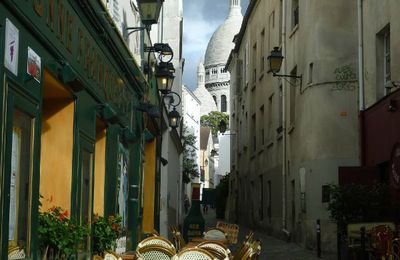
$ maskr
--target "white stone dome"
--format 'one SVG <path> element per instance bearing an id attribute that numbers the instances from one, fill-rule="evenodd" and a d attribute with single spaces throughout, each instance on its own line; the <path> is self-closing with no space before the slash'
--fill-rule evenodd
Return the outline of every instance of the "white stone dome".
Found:
<path id="1" fill-rule="evenodd" d="M 229 14 L 227 18 L 223 24 L 219 26 L 212 36 L 208 44 L 207 49 L 205 55 L 204 65 L 206 69 L 212 66 L 221 65 L 221 64 L 225 65 L 228 59 L 229 55 L 231 51 L 234 47 L 233 39 L 235 35 L 239 32 L 241 25 L 243 17 L 241 13 L 240 1 L 235 0 L 231 0 L 231 5 Z"/>

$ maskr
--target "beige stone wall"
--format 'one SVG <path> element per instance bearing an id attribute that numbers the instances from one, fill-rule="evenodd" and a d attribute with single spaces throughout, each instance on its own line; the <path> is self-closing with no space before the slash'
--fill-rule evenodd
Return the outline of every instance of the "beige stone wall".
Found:
<path id="1" fill-rule="evenodd" d="M 232 163 L 238 173 L 233 182 L 238 183 L 236 188 L 239 199 L 239 221 L 255 225 L 283 238 L 283 228 L 290 232 L 291 239 L 311 248 L 316 246 L 315 237 L 315 221 L 320 218 L 323 225 L 323 249 L 329 251 L 335 251 L 335 225 L 330 221 L 326 203 L 322 203 L 322 186 L 326 184 L 337 183 L 338 166 L 359 165 L 357 58 L 357 16 L 356 1 L 339 0 L 335 1 L 311 1 L 299 0 L 299 26 L 292 26 L 292 0 L 282 1 L 286 6 L 286 33 L 282 39 L 282 10 L 281 1 L 261 1 L 256 3 L 250 16 L 237 53 L 233 53 L 233 58 L 230 65 L 231 79 L 231 105 L 233 126 L 236 133 Z M 284 62 L 280 73 L 289 74 L 296 68 L 296 75 L 303 76 L 301 80 L 274 77 L 268 71 L 269 67 L 267 57 L 274 46 L 284 47 Z M 286 148 L 286 182 L 283 186 L 283 152 Z M 285 109 L 286 125 L 282 122 L 282 113 Z M 286 220 L 282 216 L 284 204 L 286 208 Z M 283 194 L 286 194 L 286 204 L 283 203 Z M 282 109 L 283 99 L 287 105 Z M 231 216 L 235 210 L 230 207 Z M 287 193 L 282 192 L 284 185 Z M 231 198 L 230 205 L 235 203 Z"/>

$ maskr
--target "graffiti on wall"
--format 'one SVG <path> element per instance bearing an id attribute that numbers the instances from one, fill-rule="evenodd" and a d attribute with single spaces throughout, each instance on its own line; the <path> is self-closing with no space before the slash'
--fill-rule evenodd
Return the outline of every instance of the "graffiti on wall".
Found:
<path id="1" fill-rule="evenodd" d="M 345 65 L 335 69 L 334 71 L 336 82 L 336 84 L 330 89 L 333 91 L 354 91 L 357 87 L 357 77 L 355 72 L 351 65 Z"/>

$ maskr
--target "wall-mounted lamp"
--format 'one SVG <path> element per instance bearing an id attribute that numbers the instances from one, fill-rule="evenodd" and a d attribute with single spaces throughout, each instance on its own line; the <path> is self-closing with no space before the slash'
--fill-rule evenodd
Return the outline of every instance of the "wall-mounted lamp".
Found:
<path id="1" fill-rule="evenodd" d="M 148 53 L 154 52 L 159 53 L 159 57 L 158 57 L 161 62 L 170 62 L 173 58 L 174 53 L 173 52 L 172 48 L 170 47 L 168 43 L 156 43 L 152 46 L 145 46 L 144 49 L 145 52 L 150 52 Z"/>
<path id="2" fill-rule="evenodd" d="M 171 91 L 170 90 L 167 94 L 162 93 L 163 97 L 162 95 L 163 101 L 165 98 L 169 98 L 169 104 L 167 105 L 173 106 L 173 110 L 168 113 L 168 117 L 169 125 L 171 128 L 176 129 L 179 125 L 180 119 L 181 117 L 179 113 L 176 109 L 176 108 L 181 102 L 181 98 L 178 93 Z M 174 94 L 177 98 L 177 101 L 174 97 Z"/>
<path id="3" fill-rule="evenodd" d="M 156 72 L 155 75 L 157 79 L 158 88 L 160 92 L 164 94 L 168 94 L 171 90 L 173 83 L 175 70 L 173 64 L 170 62 L 160 62 L 156 68 Z"/>
<path id="4" fill-rule="evenodd" d="M 140 16 L 141 14 L 141 20 L 143 24 L 147 25 L 156 24 L 158 21 L 162 5 L 163 5 L 164 0 L 137 0 Z"/>
<path id="5" fill-rule="evenodd" d="M 293 75 L 289 75 L 277 74 L 279 72 L 282 65 L 282 62 L 284 58 L 282 55 L 282 52 L 280 48 L 278 47 L 274 47 L 267 59 L 268 59 L 269 63 L 270 70 L 273 74 L 274 77 L 285 77 L 296 78 L 301 80 L 302 78 L 302 76 Z"/>

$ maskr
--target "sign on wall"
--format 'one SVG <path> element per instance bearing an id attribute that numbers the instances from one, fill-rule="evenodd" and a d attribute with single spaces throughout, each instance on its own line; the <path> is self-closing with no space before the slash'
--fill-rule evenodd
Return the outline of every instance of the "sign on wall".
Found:
<path id="1" fill-rule="evenodd" d="M 27 67 L 27 73 L 33 77 L 38 83 L 40 83 L 41 75 L 41 59 L 39 55 L 33 50 L 29 47 L 28 48 Z"/>
<path id="2" fill-rule="evenodd" d="M 5 67 L 9 70 L 15 75 L 17 76 L 18 72 L 18 65 L 19 43 L 19 31 L 15 25 L 7 18 L 6 17 L 5 36 L 5 48 L 4 63 Z"/>

